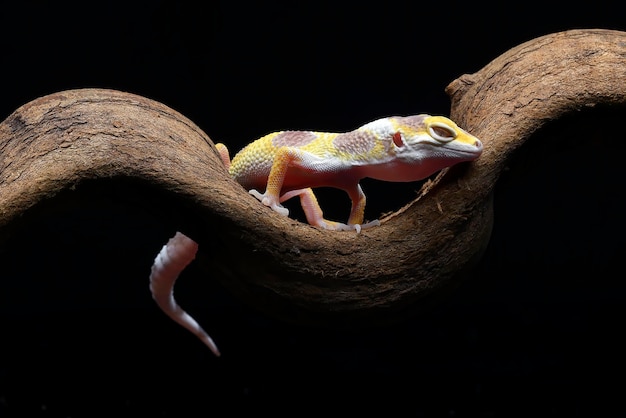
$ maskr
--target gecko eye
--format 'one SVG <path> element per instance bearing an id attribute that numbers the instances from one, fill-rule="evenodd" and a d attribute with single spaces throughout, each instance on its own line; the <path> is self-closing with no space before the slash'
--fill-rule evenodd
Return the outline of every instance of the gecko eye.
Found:
<path id="1" fill-rule="evenodd" d="M 455 139 L 457 134 L 455 130 L 444 124 L 438 123 L 432 123 L 428 128 L 429 134 L 434 138 L 439 141 L 444 142 L 449 142 Z"/>

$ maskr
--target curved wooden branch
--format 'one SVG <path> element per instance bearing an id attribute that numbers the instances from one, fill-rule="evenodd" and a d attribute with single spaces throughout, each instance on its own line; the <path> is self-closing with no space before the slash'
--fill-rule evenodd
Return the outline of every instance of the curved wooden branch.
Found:
<path id="1" fill-rule="evenodd" d="M 323 231 L 281 216 L 263 206 L 227 176 L 210 139 L 193 122 L 164 105 L 140 96 L 110 90 L 92 89 L 66 91 L 39 98 L 19 108 L 0 125 L 0 242 L 7 239 L 26 211 L 91 179 L 122 178 L 160 202 L 162 213 L 179 216 L 177 227 L 198 242 L 211 274 L 248 303 L 290 321 L 303 317 L 320 321 L 342 312 L 341 318 L 370 317 L 408 307 L 418 299 L 454 281 L 480 257 L 489 239 L 492 222 L 491 196 L 496 182 L 512 151 L 521 146 L 528 137 L 548 121 L 585 106 L 626 103 L 626 33 L 606 30 L 574 30 L 537 38 L 508 51 L 475 74 L 462 76 L 446 88 L 452 99 L 451 117 L 485 142 L 485 152 L 477 162 L 456 167 L 425 186 L 422 195 L 404 209 L 384 220 L 382 225 L 359 234 Z"/>

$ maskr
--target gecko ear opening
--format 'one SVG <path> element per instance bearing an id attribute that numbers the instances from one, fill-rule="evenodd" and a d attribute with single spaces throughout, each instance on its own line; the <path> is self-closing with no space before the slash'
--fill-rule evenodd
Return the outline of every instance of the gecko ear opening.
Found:
<path id="1" fill-rule="evenodd" d="M 400 132 L 396 132 L 392 135 L 392 139 L 394 143 L 397 147 L 402 147 L 404 144 L 402 140 L 402 136 Z"/>

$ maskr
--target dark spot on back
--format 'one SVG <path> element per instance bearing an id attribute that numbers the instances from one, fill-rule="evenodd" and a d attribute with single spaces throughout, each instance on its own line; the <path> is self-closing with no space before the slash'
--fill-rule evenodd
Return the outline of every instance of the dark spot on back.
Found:
<path id="1" fill-rule="evenodd" d="M 370 151 L 375 144 L 375 138 L 374 134 L 368 131 L 357 130 L 340 134 L 333 141 L 334 145 L 339 151 L 351 154 L 364 154 Z"/>
<path id="2" fill-rule="evenodd" d="M 315 133 L 306 131 L 285 131 L 275 136 L 272 140 L 272 144 L 277 147 L 287 146 L 292 147 L 300 147 L 310 143 L 318 137 Z"/>

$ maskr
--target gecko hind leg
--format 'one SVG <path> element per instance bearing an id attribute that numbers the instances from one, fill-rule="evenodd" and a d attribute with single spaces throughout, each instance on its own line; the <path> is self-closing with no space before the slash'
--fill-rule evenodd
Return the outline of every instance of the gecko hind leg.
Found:
<path id="1" fill-rule="evenodd" d="M 305 214 L 308 223 L 328 230 L 347 231 L 355 230 L 358 234 L 363 229 L 379 225 L 378 221 L 369 222 L 365 224 L 357 223 L 350 223 L 346 224 L 325 219 L 323 215 L 323 212 L 312 189 L 310 188 L 303 189 L 293 190 L 283 194 L 280 198 L 280 203 L 296 196 L 299 196 L 301 205 Z"/>
<path id="2" fill-rule="evenodd" d="M 155 259 L 150 276 L 150 289 L 154 300 L 165 314 L 198 337 L 204 344 L 208 346 L 215 355 L 219 357 L 220 353 L 216 345 L 212 339 L 193 318 L 179 306 L 174 297 L 173 290 L 177 278 L 184 269 L 195 257 L 198 247 L 197 243 L 178 231 L 161 250 Z"/>
<path id="3" fill-rule="evenodd" d="M 223 144 L 222 143 L 218 143 L 216 144 L 215 145 L 216 149 L 218 152 L 221 160 L 225 167 L 227 171 L 230 169 L 231 161 L 229 151 L 227 147 Z"/>

